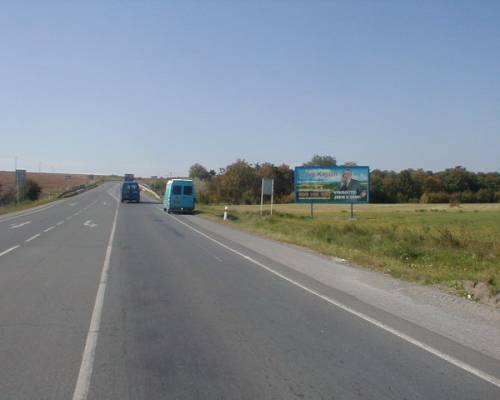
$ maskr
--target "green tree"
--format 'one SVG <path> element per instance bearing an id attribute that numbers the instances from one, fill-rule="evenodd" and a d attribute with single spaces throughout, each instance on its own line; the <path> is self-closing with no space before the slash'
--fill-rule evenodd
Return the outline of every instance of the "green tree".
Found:
<path id="1" fill-rule="evenodd" d="M 334 156 L 326 155 L 321 155 L 315 154 L 310 161 L 303 164 L 305 166 L 321 166 L 325 167 L 332 166 L 336 166 L 337 164 L 336 158 Z"/>
<path id="2" fill-rule="evenodd" d="M 204 166 L 198 163 L 194 163 L 190 168 L 189 173 L 189 177 L 193 179 L 197 178 L 203 181 L 206 180 L 210 179 L 212 175 L 211 174 Z"/>
<path id="3" fill-rule="evenodd" d="M 423 184 L 423 188 L 425 192 L 439 192 L 444 191 L 445 187 L 441 177 L 437 175 L 432 175 L 426 177 Z"/>
<path id="4" fill-rule="evenodd" d="M 415 179 L 415 171 L 407 169 L 402 171 L 398 174 L 396 182 L 398 193 L 398 197 L 400 202 L 418 201 L 421 196 L 421 188 L 419 183 L 417 179 Z"/>
<path id="5" fill-rule="evenodd" d="M 456 193 L 463 192 L 468 190 L 474 192 L 479 191 L 479 182 L 477 177 L 474 173 L 467 171 L 463 166 L 458 166 L 451 169 L 447 169 L 439 174 L 442 176 L 445 186 L 446 191 L 449 193 Z"/>
<path id="6" fill-rule="evenodd" d="M 251 203 L 255 203 L 259 197 L 260 185 L 260 180 L 254 168 L 244 160 L 239 159 L 234 163 L 226 167 L 225 172 L 218 181 L 218 187 L 217 189 L 220 194 L 220 200 L 229 202 L 234 204 L 243 203 L 249 204 Z"/>

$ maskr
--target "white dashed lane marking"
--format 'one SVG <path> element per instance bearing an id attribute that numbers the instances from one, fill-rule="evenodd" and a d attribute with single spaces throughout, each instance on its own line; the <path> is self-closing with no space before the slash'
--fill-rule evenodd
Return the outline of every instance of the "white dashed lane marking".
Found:
<path id="1" fill-rule="evenodd" d="M 26 242 L 30 242 L 35 239 L 41 235 L 39 232 L 38 234 L 36 234 L 29 238 L 24 241 Z"/>
<path id="2" fill-rule="evenodd" d="M 15 246 L 14 246 L 0 253 L 0 257 L 5 255 L 18 248 L 19 247 L 21 246 L 17 245 Z"/>

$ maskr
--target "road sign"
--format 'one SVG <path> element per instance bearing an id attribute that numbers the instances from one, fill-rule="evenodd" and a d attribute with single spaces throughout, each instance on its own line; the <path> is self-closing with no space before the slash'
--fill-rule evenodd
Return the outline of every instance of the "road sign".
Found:
<path id="1" fill-rule="evenodd" d="M 16 177 L 16 184 L 17 186 L 21 186 L 25 185 L 26 181 L 26 170 L 24 170 L 16 169 Z"/>
<path id="2" fill-rule="evenodd" d="M 261 203 L 260 214 L 262 215 L 263 211 L 264 195 L 270 195 L 271 197 L 271 214 L 272 216 L 273 206 L 273 201 L 274 183 L 274 179 L 270 178 L 262 178 L 261 197 Z"/>
<path id="3" fill-rule="evenodd" d="M 271 178 L 263 178 L 262 181 L 262 193 L 265 195 L 271 195 L 273 192 L 273 179 Z"/>

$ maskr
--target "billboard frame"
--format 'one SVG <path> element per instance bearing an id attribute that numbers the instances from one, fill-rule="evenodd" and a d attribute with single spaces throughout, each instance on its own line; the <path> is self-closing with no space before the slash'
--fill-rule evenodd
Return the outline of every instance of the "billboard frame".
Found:
<path id="1" fill-rule="evenodd" d="M 296 166 L 294 169 L 294 195 L 296 204 L 311 204 L 311 206 L 314 204 L 370 204 L 370 194 L 371 184 L 370 167 L 366 165 L 357 165 L 353 166 L 347 165 L 337 165 L 335 166 Z M 368 182 L 366 201 L 346 200 L 329 201 L 319 200 L 299 200 L 298 197 L 297 177 L 298 177 L 297 171 L 303 169 L 332 169 L 335 168 L 341 168 L 348 169 L 363 168 L 367 169 L 368 173 L 367 175 L 368 177 L 367 184 Z M 312 215 L 312 209 L 311 212 Z"/>

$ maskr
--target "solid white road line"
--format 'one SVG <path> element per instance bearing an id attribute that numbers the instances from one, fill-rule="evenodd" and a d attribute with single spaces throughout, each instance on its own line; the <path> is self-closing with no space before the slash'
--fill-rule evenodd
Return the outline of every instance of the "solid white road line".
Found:
<path id="1" fill-rule="evenodd" d="M 18 248 L 19 247 L 21 246 L 17 245 L 15 246 L 14 246 L 0 253 L 0 257 L 1 256 L 5 255 Z"/>
<path id="2" fill-rule="evenodd" d="M 9 216 L 2 218 L 0 218 L 0 223 L 10 221 L 17 218 L 21 218 L 40 212 L 44 211 L 57 205 L 57 204 L 61 204 L 65 200 L 59 200 L 51 204 L 44 206 L 39 207 L 41 208 L 36 208 L 35 210 L 23 212 L 19 212 L 19 214 L 15 215 L 9 217 Z"/>
<path id="3" fill-rule="evenodd" d="M 475 376 L 500 388 L 500 379 L 489 374 L 458 359 L 420 341 L 383 323 L 340 302 L 322 294 L 282 274 L 250 257 L 232 248 L 212 237 L 182 221 L 173 215 L 167 214 L 170 217 L 197 233 L 231 252 L 232 252 L 262 268 L 278 277 L 331 304 L 349 313 L 354 315 L 367 322 L 425 351 Z"/>
<path id="4" fill-rule="evenodd" d="M 39 232 L 38 234 L 36 234 L 29 238 L 24 241 L 26 242 L 30 242 L 35 239 L 41 235 Z"/>
<path id="5" fill-rule="evenodd" d="M 52 226 L 48 227 L 48 228 L 44 230 L 44 232 L 48 232 L 55 228 L 55 226 Z"/>
<path id="6" fill-rule="evenodd" d="M 89 392 L 95 356 L 95 351 L 99 333 L 105 293 L 107 284 L 108 274 L 113 243 L 116 228 L 119 206 L 118 200 L 116 208 L 103 265 L 101 275 L 91 319 L 89 330 L 87 336 L 78 377 L 72 399 L 75 400 L 86 400 Z"/>

